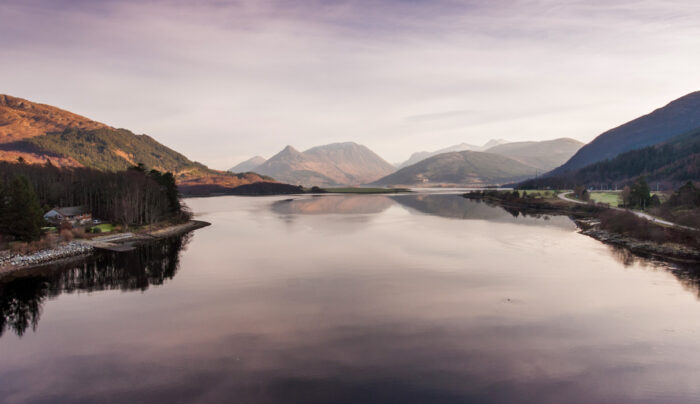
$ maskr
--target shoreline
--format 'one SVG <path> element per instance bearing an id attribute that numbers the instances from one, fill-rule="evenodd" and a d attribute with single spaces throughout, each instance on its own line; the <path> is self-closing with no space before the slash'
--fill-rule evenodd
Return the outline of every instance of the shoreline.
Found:
<path id="1" fill-rule="evenodd" d="M 463 194 L 465 198 L 498 205 L 506 209 L 515 209 L 525 214 L 540 215 L 544 214 L 569 216 L 575 223 L 579 233 L 595 239 L 605 244 L 623 248 L 636 255 L 645 258 L 651 258 L 675 264 L 686 265 L 695 265 L 700 264 L 700 250 L 685 245 L 674 243 L 664 243 L 648 240 L 642 240 L 624 234 L 616 233 L 601 229 L 597 214 L 610 209 L 602 206 L 567 202 L 561 199 L 553 201 L 538 199 L 523 201 L 505 200 L 491 196 L 479 196 L 472 194 Z"/>
<path id="2" fill-rule="evenodd" d="M 0 279 L 8 275 L 43 267 L 62 263 L 77 262 L 90 256 L 97 251 L 102 249 L 105 244 L 121 246 L 125 243 L 134 244 L 141 244 L 184 234 L 210 225 L 210 223 L 197 220 L 191 220 L 184 223 L 170 225 L 152 230 L 135 233 L 118 233 L 91 239 L 77 239 L 50 249 L 42 250 L 29 254 L 4 257 L 0 262 Z"/>

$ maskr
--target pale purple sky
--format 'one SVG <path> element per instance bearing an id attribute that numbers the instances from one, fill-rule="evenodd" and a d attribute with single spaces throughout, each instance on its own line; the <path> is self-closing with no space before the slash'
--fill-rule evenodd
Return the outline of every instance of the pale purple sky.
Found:
<path id="1" fill-rule="evenodd" d="M 256 153 L 268 158 L 289 143 L 299 149 L 339 141 L 355 141 L 366 145 L 391 162 L 404 161 L 413 151 L 432 150 L 463 142 L 481 144 L 492 138 L 533 141 L 569 136 L 583 141 L 700 88 L 700 0 L 633 1 L 473 0 L 305 1 L 301 0 L 179 1 L 0 0 L 0 92 L 58 106 L 113 126 L 148 134 L 193 159 L 223 170 Z"/>

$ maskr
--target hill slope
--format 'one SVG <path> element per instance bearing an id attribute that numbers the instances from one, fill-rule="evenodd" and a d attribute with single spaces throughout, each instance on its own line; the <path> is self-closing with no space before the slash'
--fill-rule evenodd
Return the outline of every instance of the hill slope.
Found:
<path id="1" fill-rule="evenodd" d="M 691 132 L 677 136 L 663 143 L 623 153 L 612 159 L 595 163 L 574 171 L 570 171 L 560 175 L 526 181 L 521 187 L 533 187 L 569 188 L 574 185 L 584 184 L 588 186 L 618 188 L 640 176 L 645 176 L 649 182 L 664 184 L 664 188 L 674 188 L 688 181 L 700 181 L 700 128 Z"/>
<path id="2" fill-rule="evenodd" d="M 500 139 L 492 139 L 482 146 L 479 146 L 466 143 L 451 146 L 431 152 L 425 151 L 417 152 L 412 154 L 409 159 L 398 165 L 398 168 L 404 168 L 436 155 L 450 152 L 469 151 L 484 151 L 495 146 L 508 143 L 506 140 Z"/>
<path id="3" fill-rule="evenodd" d="M 543 171 L 549 171 L 561 165 L 567 161 L 584 145 L 582 142 L 569 138 L 562 138 L 553 140 L 543 141 L 516 142 L 501 144 L 485 150 L 487 152 L 506 156 Z"/>
<path id="4" fill-rule="evenodd" d="M 470 151 L 460 151 L 440 154 L 419 162 L 411 166 L 403 168 L 394 173 L 375 181 L 372 185 L 419 185 L 442 184 L 469 185 L 495 185 L 513 181 L 518 181 L 534 175 L 536 169 L 530 166 L 505 156 L 491 153 Z"/>
<path id="5" fill-rule="evenodd" d="M 244 161 L 229 169 L 228 171 L 237 173 L 240 172 L 247 172 L 254 171 L 255 169 L 266 161 L 263 157 L 259 156 L 256 156 Z"/>
<path id="6" fill-rule="evenodd" d="M 649 146 L 663 142 L 673 137 L 700 127 L 700 90 L 673 101 L 667 105 L 650 113 L 604 133 L 582 148 L 566 163 L 551 173 L 555 175 L 575 170 L 599 161 L 612 158 L 624 152 Z"/>
<path id="7" fill-rule="evenodd" d="M 16 162 L 19 156 L 29 163 L 45 163 L 49 161 L 56 166 L 78 167 L 83 166 L 108 171 L 122 170 L 140 163 L 149 168 L 172 172 L 180 183 L 193 181 L 197 183 L 209 183 L 213 181 L 222 186 L 236 186 L 254 182 L 272 180 L 256 175 L 235 175 L 210 169 L 163 145 L 146 135 L 137 135 L 125 129 L 116 129 L 73 113 L 51 106 L 35 103 L 19 98 L 0 94 L 0 161 Z"/>
<path id="8" fill-rule="evenodd" d="M 289 146 L 256 168 L 255 171 L 265 175 L 271 176 L 281 181 L 308 186 L 351 185 L 357 185 L 373 181 L 395 170 L 393 167 L 366 147 L 351 142 L 326 145 L 312 148 L 302 153 Z"/>

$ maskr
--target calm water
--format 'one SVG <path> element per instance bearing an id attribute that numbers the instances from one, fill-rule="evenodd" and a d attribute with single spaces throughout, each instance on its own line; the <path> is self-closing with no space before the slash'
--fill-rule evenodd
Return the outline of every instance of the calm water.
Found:
<path id="1" fill-rule="evenodd" d="M 187 200 L 200 219 L 213 223 L 187 237 L 145 247 L 131 253 L 102 255 L 75 267 L 35 272 L 31 277 L 0 280 L 0 327 L 0 402 L 512 402 L 638 402 L 700 402 L 700 310 L 697 275 L 633 258 L 575 232 L 575 225 L 566 217 L 534 218 L 465 200 L 457 195 L 402 195 L 398 196 L 337 196 L 281 198 L 224 197 Z"/>

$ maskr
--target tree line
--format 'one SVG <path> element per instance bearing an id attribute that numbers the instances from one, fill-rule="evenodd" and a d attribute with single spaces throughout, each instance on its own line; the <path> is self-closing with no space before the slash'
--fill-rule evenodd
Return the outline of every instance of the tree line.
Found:
<path id="1" fill-rule="evenodd" d="M 82 206 L 96 218 L 126 227 L 136 225 L 146 225 L 169 219 L 184 220 L 189 219 L 189 214 L 180 202 L 180 197 L 174 176 L 170 173 L 162 173 L 156 170 L 147 170 L 142 164 L 119 172 L 105 172 L 87 168 L 59 168 L 50 164 L 42 165 L 17 164 L 2 162 L 0 166 L 0 234 L 24 241 L 31 241 L 40 238 L 40 229 L 44 224 L 43 213 L 55 207 L 64 206 Z"/>

